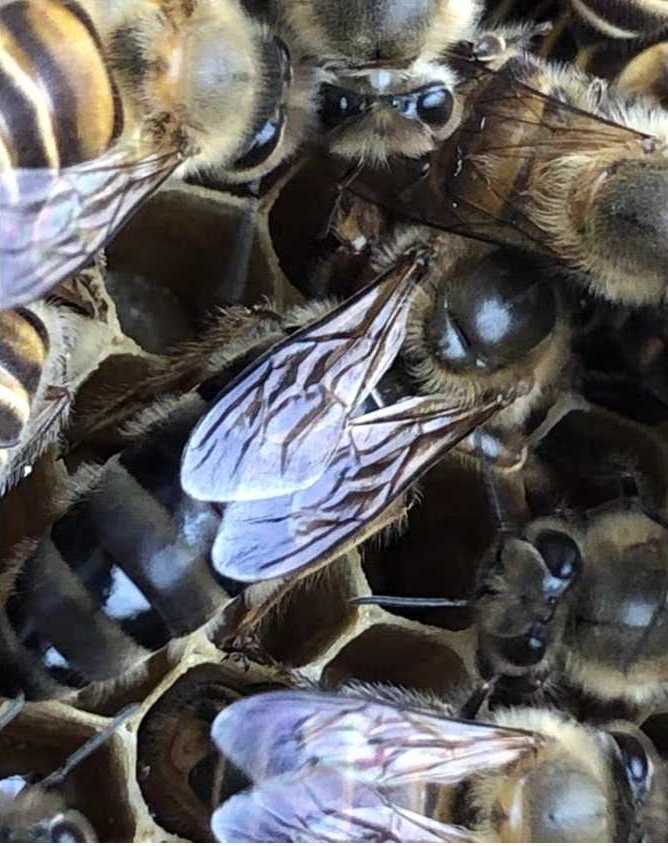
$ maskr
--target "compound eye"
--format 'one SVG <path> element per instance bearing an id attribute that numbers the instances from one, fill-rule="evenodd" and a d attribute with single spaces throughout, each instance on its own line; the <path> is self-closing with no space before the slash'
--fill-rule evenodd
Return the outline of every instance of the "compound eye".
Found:
<path id="1" fill-rule="evenodd" d="M 281 108 L 276 116 L 265 122 L 255 135 L 244 155 L 237 159 L 234 164 L 235 169 L 242 170 L 252 169 L 264 163 L 275 151 L 281 139 L 286 117 L 285 109 Z"/>
<path id="2" fill-rule="evenodd" d="M 446 126 L 452 115 L 454 102 L 452 94 L 445 87 L 439 86 L 425 91 L 418 96 L 416 108 L 417 116 L 421 121 L 429 126 L 436 128 L 441 128 Z"/>
<path id="3" fill-rule="evenodd" d="M 579 548 L 573 539 L 565 533 L 553 530 L 546 530 L 541 532 L 535 542 L 535 546 L 543 559 L 552 576 L 559 580 L 571 582 L 582 571 L 582 562 Z"/>
<path id="4" fill-rule="evenodd" d="M 352 91 L 336 86 L 327 84 L 322 87 L 322 93 L 319 114 L 324 125 L 329 128 L 333 128 L 349 118 L 357 116 L 366 111 L 367 105 L 366 99 Z"/>
<path id="5" fill-rule="evenodd" d="M 628 782 L 635 797 L 642 797 L 651 788 L 652 767 L 646 750 L 640 740 L 630 733 L 620 732 L 613 732 L 612 736 L 618 746 Z"/>
<path id="6" fill-rule="evenodd" d="M 49 823 L 49 833 L 51 838 L 51 842 L 60 843 L 95 842 L 96 838 L 91 826 L 87 819 L 81 813 L 74 811 L 70 811 L 64 814 L 59 814 Z"/>
<path id="7" fill-rule="evenodd" d="M 505 660 L 517 667 L 528 667 L 539 663 L 543 658 L 547 649 L 547 640 L 545 632 L 540 626 L 534 625 L 524 634 L 509 638 L 499 638 L 499 650 Z"/>

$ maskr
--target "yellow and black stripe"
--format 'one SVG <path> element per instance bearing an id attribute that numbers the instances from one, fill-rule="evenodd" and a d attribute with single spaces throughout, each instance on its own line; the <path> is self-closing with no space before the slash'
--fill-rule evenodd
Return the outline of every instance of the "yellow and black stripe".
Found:
<path id="1" fill-rule="evenodd" d="M 122 111 L 113 80 L 106 65 L 100 41 L 89 19 L 74 4 L 48 0 L 18 0 L 0 8 L 0 168 L 61 168 L 99 156 L 107 150 L 122 127 Z"/>
<path id="2" fill-rule="evenodd" d="M 7 448 L 16 444 L 30 416 L 32 402 L 39 386 L 43 367 L 49 351 L 49 340 L 47 330 L 42 321 L 29 309 L 0 310 L 0 448 Z"/>

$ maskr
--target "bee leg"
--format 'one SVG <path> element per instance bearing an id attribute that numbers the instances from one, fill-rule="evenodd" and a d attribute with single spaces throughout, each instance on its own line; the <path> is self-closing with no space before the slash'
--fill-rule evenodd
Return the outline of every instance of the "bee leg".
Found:
<path id="1" fill-rule="evenodd" d="M 364 165 L 361 160 L 348 169 L 341 180 L 336 184 L 336 195 L 330 212 L 323 228 L 318 236 L 318 240 L 325 240 L 335 228 L 335 223 L 339 217 L 342 197 L 345 192 L 356 180 L 364 169 Z"/>
<path id="2" fill-rule="evenodd" d="M 500 677 L 496 675 L 484 681 L 476 687 L 464 703 L 459 710 L 458 715 L 460 719 L 471 720 L 475 720 L 482 707 L 490 697 L 494 690 Z"/>

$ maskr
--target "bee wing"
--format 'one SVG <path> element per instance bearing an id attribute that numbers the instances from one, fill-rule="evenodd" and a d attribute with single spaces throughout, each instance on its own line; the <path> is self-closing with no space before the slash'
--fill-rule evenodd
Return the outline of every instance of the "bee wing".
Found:
<path id="1" fill-rule="evenodd" d="M 230 705 L 217 716 L 212 727 L 212 737 L 220 752 L 256 782 L 302 769 L 312 764 L 353 770 L 357 778 L 385 791 L 412 783 L 455 784 L 481 770 L 503 767 L 543 744 L 543 737 L 536 733 L 458 720 L 388 702 L 344 696 L 329 696 L 300 691 L 278 691 L 256 695 Z"/>
<path id="2" fill-rule="evenodd" d="M 323 767 L 314 767 L 301 772 L 270 779 L 249 790 L 234 795 L 214 812 L 211 822 L 212 831 L 218 842 L 473 842 L 469 830 L 436 821 L 388 802 L 377 790 L 355 777 L 352 771 Z"/>
<path id="3" fill-rule="evenodd" d="M 640 145 L 650 137 L 616 122 L 621 119 L 611 103 L 608 118 L 587 112 L 528 85 L 523 79 L 534 69 L 526 60 L 511 59 L 497 72 L 474 62 L 463 62 L 464 70 L 477 85 L 486 85 L 482 91 L 472 89 L 470 110 L 452 136 L 426 159 L 393 161 L 391 169 L 366 169 L 351 185 L 352 193 L 392 211 L 403 218 L 480 240 L 551 254 L 553 249 L 534 209 L 527 201 L 526 181 L 515 179 L 516 174 L 536 165 L 573 154 L 578 155 L 618 146 L 627 156 L 629 144 Z M 514 160 L 518 165 L 516 169 L 510 166 Z"/>
<path id="4" fill-rule="evenodd" d="M 315 483 L 304 490 L 280 497 L 252 502 L 233 502 L 224 506 L 218 532 L 211 555 L 213 565 L 223 576 L 239 581 L 252 582 L 272 578 L 324 563 L 343 551 L 344 546 L 361 541 L 375 520 L 444 453 L 503 406 L 500 400 L 470 409 L 453 408 L 450 401 L 436 396 L 411 399 L 355 420 L 347 427 L 334 454 Z"/>
<path id="5" fill-rule="evenodd" d="M 110 151 L 99 158 L 61 170 L 39 169 L 12 169 L 0 171 L 0 308 L 12 308 L 35 300 L 76 272 L 113 237 L 140 203 L 161 184 L 181 161 L 179 151 L 137 159 L 130 146 Z"/>
<path id="6" fill-rule="evenodd" d="M 228 385 L 191 434 L 183 455 L 181 474 L 182 489 L 198 500 L 222 502 L 243 502 L 284 496 L 310 486 L 320 478 L 341 441 L 347 421 L 355 407 L 365 398 L 391 363 L 404 338 L 409 297 L 416 279 L 417 260 L 411 255 L 358 294 L 318 321 L 310 324 L 270 349 Z"/>

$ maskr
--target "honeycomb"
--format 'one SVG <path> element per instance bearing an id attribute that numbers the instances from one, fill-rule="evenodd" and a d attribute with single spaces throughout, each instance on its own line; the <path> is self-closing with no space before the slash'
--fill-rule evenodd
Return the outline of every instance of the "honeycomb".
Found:
<path id="1" fill-rule="evenodd" d="M 212 810 L 251 783 L 213 744 L 210 727 L 218 712 L 247 695 L 286 687 L 333 692 L 350 683 L 390 684 L 449 702 L 457 700 L 479 680 L 477 619 L 471 602 L 479 578 L 476 566 L 496 539 L 499 527 L 484 474 L 476 472 L 470 455 L 455 450 L 426 472 L 409 498 L 400 502 L 371 539 L 345 551 L 314 574 L 251 584 L 225 583 L 216 621 L 154 653 L 139 672 L 118 682 L 93 685 L 62 701 L 29 702 L 0 733 L 0 788 L 8 801 L 0 819 L 11 819 L 12 783 L 38 784 L 61 767 L 130 703 L 138 704 L 131 716 L 57 785 L 65 808 L 76 809 L 90 821 L 100 842 L 210 842 Z M 60 440 L 45 444 L 0 500 L 0 583 L 4 603 L 17 596 L 16 568 L 70 506 L 87 465 L 103 463 L 137 438 L 133 423 L 154 401 L 187 393 L 210 375 L 211 361 L 196 348 L 204 330 L 221 308 L 239 316 L 227 339 L 232 346 L 247 332 L 245 317 L 252 306 L 280 312 L 310 300 L 354 295 L 374 275 L 363 255 L 334 251 L 333 261 L 323 261 L 323 233 L 340 189 L 341 164 L 307 154 L 269 177 L 259 199 L 243 186 L 210 186 L 205 179 L 170 179 L 140 209 L 108 246 L 96 290 L 104 300 L 109 331 L 103 346 L 74 360 L 76 400 Z M 640 492 L 656 513 L 666 506 L 668 467 L 665 371 L 665 319 L 653 311 L 596 301 L 583 290 L 578 305 L 577 375 L 588 402 L 571 410 L 528 456 L 519 492 L 510 472 L 502 482 L 503 509 L 510 523 L 529 509 L 534 516 L 598 508 L 625 495 L 623 468 L 631 466 L 640 478 Z M 624 46 L 584 38 L 565 2 L 488 1 L 488 23 L 553 20 L 553 29 L 535 48 L 537 54 L 570 62 L 603 77 L 614 80 L 647 43 Z M 668 755 L 668 706 L 652 701 L 628 713 L 620 706 L 603 715 L 587 702 L 576 716 L 596 724 L 613 717 L 630 718 L 646 732 L 663 756 Z M 369 240 L 382 241 L 391 225 L 372 205 L 358 204 L 341 223 L 342 242 L 362 231 Z M 375 595 L 455 599 L 453 607 L 396 608 L 355 604 L 354 599 Z M 597 476 L 600 463 L 610 459 L 617 473 Z M 241 233 L 252 228 L 251 247 Z"/>

